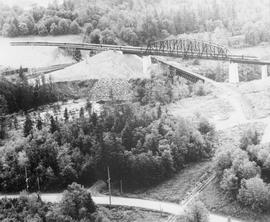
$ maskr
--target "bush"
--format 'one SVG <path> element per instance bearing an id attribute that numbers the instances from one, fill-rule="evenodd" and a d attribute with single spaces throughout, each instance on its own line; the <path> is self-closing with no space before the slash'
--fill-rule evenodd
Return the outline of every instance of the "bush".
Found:
<path id="1" fill-rule="evenodd" d="M 189 208 L 186 214 L 186 221 L 189 222 L 209 222 L 209 213 L 205 206 L 204 205 L 201 201 L 195 201 L 197 202 L 193 202 Z"/>
<path id="2" fill-rule="evenodd" d="M 58 35 L 59 34 L 59 30 L 57 25 L 55 23 L 51 23 L 53 24 L 50 26 L 50 34 L 53 35 Z"/>
<path id="3" fill-rule="evenodd" d="M 93 25 L 90 23 L 86 23 L 85 26 L 85 35 L 88 36 L 92 33 L 93 29 Z"/>
<path id="4" fill-rule="evenodd" d="M 89 192 L 80 185 L 76 183 L 71 183 L 73 184 L 69 185 L 66 191 L 64 191 L 62 201 L 61 199 L 60 208 L 62 213 L 75 219 L 82 219 L 86 217 L 86 216 L 95 212 L 96 211 L 96 207 L 92 199 L 90 192 Z"/>
<path id="5" fill-rule="evenodd" d="M 90 41 L 91 43 L 100 44 L 101 42 L 101 33 L 99 29 L 95 29 L 92 33 L 91 31 L 90 37 Z"/>
<path id="6" fill-rule="evenodd" d="M 70 25 L 70 33 L 75 34 L 81 33 L 79 32 L 81 31 L 80 28 L 79 24 L 75 21 L 73 21 Z"/>
<path id="7" fill-rule="evenodd" d="M 204 96 L 208 94 L 207 90 L 204 83 L 201 81 L 199 81 L 192 86 L 192 91 L 193 95 L 200 96 Z"/>
<path id="8" fill-rule="evenodd" d="M 260 211 L 264 211 L 270 208 L 270 196 L 269 187 L 264 183 L 262 179 L 256 177 L 247 180 L 243 179 L 241 182 L 241 187 L 238 194 L 237 198 L 242 204 L 246 206 L 250 206 L 253 210 Z"/>
<path id="9" fill-rule="evenodd" d="M 101 43 L 105 44 L 109 44 L 114 45 L 116 44 L 116 37 L 113 31 L 107 28 L 106 30 L 105 28 L 105 30 L 101 32 Z"/>
<path id="10" fill-rule="evenodd" d="M 68 34 L 70 31 L 70 20 L 65 19 L 61 19 L 58 24 L 59 34 Z"/>
<path id="11" fill-rule="evenodd" d="M 191 64 L 196 65 L 200 65 L 200 60 L 198 59 L 194 59 L 193 63 Z"/>
<path id="12" fill-rule="evenodd" d="M 225 169 L 223 175 L 223 177 L 220 183 L 220 187 L 229 195 L 235 197 L 235 196 L 238 192 L 239 187 L 238 186 L 238 178 L 235 174 L 235 172 L 231 169 Z"/>
<path id="13" fill-rule="evenodd" d="M 250 145 L 256 145 L 260 143 L 259 136 L 259 132 L 258 134 L 257 130 L 253 129 L 248 129 L 247 132 L 246 130 L 240 140 L 240 148 L 243 150 L 247 150 L 247 147 Z"/>
<path id="14" fill-rule="evenodd" d="M 21 35 L 28 35 L 29 34 L 29 30 L 26 23 L 19 23 L 19 30 Z"/>
<path id="15" fill-rule="evenodd" d="M 44 36 L 48 34 L 48 31 L 46 27 L 42 22 L 41 24 L 39 24 L 37 28 L 38 28 L 38 33 L 40 36 Z"/>
<path id="16" fill-rule="evenodd" d="M 29 194 L 25 192 L 20 193 L 19 198 L 14 199 L 6 198 L 0 199 L 0 220 L 8 222 L 14 221 L 43 222 L 41 221 L 52 222 L 72 222 L 95 221 L 107 221 L 103 220 L 103 216 L 99 214 L 96 210 L 94 203 L 92 201 L 90 194 L 86 190 L 81 188 L 79 184 L 72 184 L 69 188 L 70 190 L 64 192 L 64 196 L 61 203 L 57 204 L 46 203 L 42 201 L 38 194 Z M 65 214 L 62 213 L 63 209 L 69 209 L 70 211 Z M 78 215 L 73 215 L 72 213 L 78 213 Z M 71 213 L 73 216 L 70 216 Z"/>

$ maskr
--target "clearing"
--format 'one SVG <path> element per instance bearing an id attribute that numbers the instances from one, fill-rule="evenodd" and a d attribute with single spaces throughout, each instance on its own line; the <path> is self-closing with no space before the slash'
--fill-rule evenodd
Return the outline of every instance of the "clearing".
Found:
<path id="1" fill-rule="evenodd" d="M 210 165 L 210 161 L 206 161 L 199 163 L 191 164 L 178 173 L 168 180 L 161 183 L 156 186 L 150 188 L 142 189 L 130 192 L 123 187 L 124 192 L 123 196 L 132 198 L 136 198 L 154 200 L 158 200 L 168 202 L 180 203 L 184 198 L 189 190 L 192 189 L 200 177 L 209 169 Z M 115 195 L 120 195 L 119 187 L 114 186 L 113 193 Z"/>

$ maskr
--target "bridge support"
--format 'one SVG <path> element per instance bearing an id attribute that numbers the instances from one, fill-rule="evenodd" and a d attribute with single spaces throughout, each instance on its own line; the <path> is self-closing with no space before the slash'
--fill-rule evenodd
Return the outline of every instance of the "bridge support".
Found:
<path id="1" fill-rule="evenodd" d="M 143 74 L 149 76 L 150 76 L 152 62 L 151 61 L 151 56 L 145 56 L 142 58 L 143 62 Z"/>
<path id="2" fill-rule="evenodd" d="M 267 78 L 268 76 L 268 69 L 267 65 L 264 65 L 260 68 L 262 68 L 262 72 L 261 79 L 263 79 L 263 80 Z"/>
<path id="3" fill-rule="evenodd" d="M 231 62 L 229 66 L 229 82 L 232 83 L 238 83 L 239 81 L 238 65 L 237 63 L 233 63 Z"/>

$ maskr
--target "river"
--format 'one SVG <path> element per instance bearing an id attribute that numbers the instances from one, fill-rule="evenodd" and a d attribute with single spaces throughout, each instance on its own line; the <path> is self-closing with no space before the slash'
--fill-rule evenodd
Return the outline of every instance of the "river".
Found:
<path id="1" fill-rule="evenodd" d="M 65 42 L 81 42 L 83 38 L 79 35 L 68 35 L 64 36 L 59 36 L 55 37 L 51 36 L 44 37 L 34 36 L 28 37 L 8 38 L 0 37 L 0 67 L 10 67 L 15 69 L 21 66 L 30 68 L 34 68 L 53 65 L 59 64 L 70 63 L 74 60 L 69 56 L 64 56 L 58 48 L 54 47 L 48 47 L 26 46 L 10 46 L 10 41 L 42 41 Z"/>

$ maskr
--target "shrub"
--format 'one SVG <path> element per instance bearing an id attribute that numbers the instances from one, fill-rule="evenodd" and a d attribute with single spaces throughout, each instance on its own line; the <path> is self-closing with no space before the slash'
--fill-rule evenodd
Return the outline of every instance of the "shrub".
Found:
<path id="1" fill-rule="evenodd" d="M 96 211 L 96 207 L 92 199 L 90 192 L 89 192 L 80 185 L 76 183 L 71 183 L 73 184 L 69 185 L 66 191 L 64 191 L 63 197 L 60 204 L 60 208 L 62 213 L 75 219 L 82 219 L 86 216 L 85 215 L 94 213 Z"/>
<path id="2" fill-rule="evenodd" d="M 80 33 L 80 28 L 79 24 L 75 21 L 73 21 L 70 25 L 70 31 L 72 34 L 76 34 Z"/>
<path id="3" fill-rule="evenodd" d="M 54 23 L 52 23 L 50 27 L 50 34 L 53 35 L 58 35 L 59 34 L 59 30 L 57 25 Z"/>
<path id="4" fill-rule="evenodd" d="M 216 153 L 214 160 L 214 168 L 218 177 L 221 178 L 223 175 L 224 170 L 229 168 L 233 165 L 232 164 L 231 150 L 227 149 L 227 146 L 226 148 L 218 150 Z"/>
<path id="5" fill-rule="evenodd" d="M 192 64 L 195 65 L 200 65 L 200 60 L 196 59 L 195 59 Z"/>
<path id="6" fill-rule="evenodd" d="M 220 183 L 220 187 L 229 195 L 234 197 L 237 194 L 238 190 L 238 178 L 235 174 L 235 172 L 231 169 L 225 169 L 223 175 L 223 177 Z"/>
<path id="7" fill-rule="evenodd" d="M 261 179 L 257 177 L 246 180 L 244 178 L 241 182 L 241 187 L 239 191 L 237 198 L 242 204 L 246 206 L 250 206 L 253 210 L 264 211 L 268 209 L 269 209 L 270 203 L 270 195 L 268 186 L 264 183 L 262 179 Z"/>
<path id="8" fill-rule="evenodd" d="M 48 31 L 45 25 L 46 24 L 40 23 L 42 24 L 39 24 L 37 28 L 38 28 L 38 33 L 40 36 L 44 36 L 48 34 Z"/>
<path id="9" fill-rule="evenodd" d="M 186 221 L 189 222 L 209 222 L 209 213 L 205 206 L 204 205 L 201 201 L 197 201 L 193 203 L 192 203 L 188 210 L 186 214 Z"/>
<path id="10" fill-rule="evenodd" d="M 246 150 L 249 145 L 256 145 L 260 143 L 259 136 L 258 132 L 254 129 L 248 129 L 247 132 L 246 130 L 240 140 L 240 148 L 244 150 Z"/>
<path id="11" fill-rule="evenodd" d="M 66 19 L 61 19 L 58 24 L 59 34 L 68 34 L 70 30 L 70 20 Z"/>
<path id="12" fill-rule="evenodd" d="M 101 33 L 99 29 L 96 29 L 92 31 L 90 35 L 90 41 L 91 43 L 100 44 L 101 42 Z"/>
<path id="13" fill-rule="evenodd" d="M 200 96 L 204 96 L 208 94 L 207 90 L 206 89 L 205 85 L 202 81 L 198 81 L 197 83 L 192 86 L 192 91 L 193 95 Z"/>

